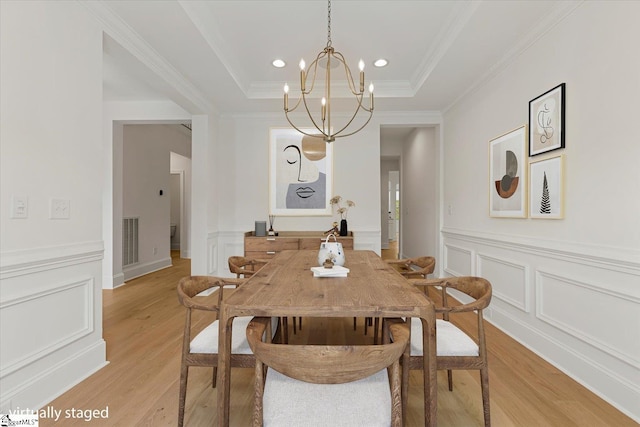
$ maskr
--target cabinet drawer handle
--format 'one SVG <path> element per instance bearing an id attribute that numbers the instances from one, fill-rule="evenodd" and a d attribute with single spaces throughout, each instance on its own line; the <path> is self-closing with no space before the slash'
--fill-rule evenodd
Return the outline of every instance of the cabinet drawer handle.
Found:
<path id="1" fill-rule="evenodd" d="M 274 237 L 270 237 L 265 240 L 269 241 L 274 241 L 277 239 Z"/>
<path id="2" fill-rule="evenodd" d="M 273 255 L 277 253 L 274 251 L 267 251 L 266 254 L 269 255 Z"/>

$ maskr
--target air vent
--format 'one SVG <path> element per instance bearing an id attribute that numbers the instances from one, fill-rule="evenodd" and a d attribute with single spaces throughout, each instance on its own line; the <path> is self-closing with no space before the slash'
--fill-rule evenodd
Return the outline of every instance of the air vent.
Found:
<path id="1" fill-rule="evenodd" d="M 138 263 L 138 242 L 139 218 L 123 218 L 123 250 L 122 252 L 123 256 L 123 267 L 124 267 Z"/>

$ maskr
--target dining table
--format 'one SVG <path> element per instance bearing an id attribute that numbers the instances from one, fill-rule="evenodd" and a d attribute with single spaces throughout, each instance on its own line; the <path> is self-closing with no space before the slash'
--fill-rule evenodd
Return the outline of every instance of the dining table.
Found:
<path id="1" fill-rule="evenodd" d="M 428 298 L 373 251 L 367 250 L 345 250 L 345 267 L 350 269 L 346 277 L 315 277 L 311 267 L 318 266 L 318 250 L 286 250 L 279 253 L 231 294 L 222 301 L 219 314 L 220 320 L 217 389 L 217 414 L 218 426 L 225 427 L 229 426 L 230 396 L 230 357 L 232 322 L 237 316 L 296 317 L 343 317 L 418 318 L 422 321 L 424 357 L 424 404 L 425 426 L 436 426 L 437 397 L 435 319 L 435 307 Z"/>

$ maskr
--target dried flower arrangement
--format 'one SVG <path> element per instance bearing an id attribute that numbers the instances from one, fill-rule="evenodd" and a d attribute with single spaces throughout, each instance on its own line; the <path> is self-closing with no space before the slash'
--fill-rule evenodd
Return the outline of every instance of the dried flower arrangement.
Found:
<path id="1" fill-rule="evenodd" d="M 330 199 L 330 204 L 333 206 L 337 207 L 337 213 L 340 214 L 341 218 L 346 220 L 349 208 L 354 207 L 355 207 L 355 203 L 354 202 L 350 200 L 346 200 L 346 205 L 345 207 L 341 206 L 342 197 L 340 196 L 335 196 Z"/>

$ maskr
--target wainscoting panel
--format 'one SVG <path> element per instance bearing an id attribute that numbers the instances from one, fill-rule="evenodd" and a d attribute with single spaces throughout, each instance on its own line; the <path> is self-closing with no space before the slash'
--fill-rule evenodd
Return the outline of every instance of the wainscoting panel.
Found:
<path id="1" fill-rule="evenodd" d="M 635 420 L 640 422 L 640 328 L 640 251 L 626 248 L 607 248 L 585 247 L 574 242 L 544 241 L 535 237 L 519 236 L 446 228 L 442 230 L 444 271 L 455 276 L 473 274 L 486 278 L 492 283 L 494 297 L 485 318 L 506 333 Z"/>
<path id="2" fill-rule="evenodd" d="M 467 276 L 474 275 L 473 256 L 473 251 L 469 249 L 454 245 L 445 243 L 444 246 L 444 254 L 445 258 L 443 264 L 445 272 L 452 276 Z"/>
<path id="3" fill-rule="evenodd" d="M 235 277 L 235 274 L 230 272 L 228 259 L 232 256 L 244 256 L 244 236 L 242 242 L 229 242 L 225 243 L 224 248 L 223 260 L 221 260 L 221 265 L 220 274 L 226 277 Z"/>
<path id="4" fill-rule="evenodd" d="M 218 275 L 218 266 L 222 264 L 218 261 L 218 246 L 216 242 L 213 242 L 208 242 L 208 255 L 209 253 L 208 261 L 208 265 L 207 270 L 209 275 Z"/>
<path id="5" fill-rule="evenodd" d="M 106 362 L 106 344 L 102 337 L 102 242 L 84 242 L 63 246 L 8 253 L 2 253 L 2 264 L 0 270 L 0 333 L 2 340 L 0 351 L 0 413 L 16 407 L 36 409 L 42 407 L 73 386 L 104 366 Z"/>
<path id="6" fill-rule="evenodd" d="M 530 312 L 528 269 L 526 265 L 512 261 L 510 261 L 485 254 L 478 254 L 477 259 L 477 268 L 476 275 L 488 279 L 492 284 L 493 297 L 501 300 L 525 312 Z"/>
<path id="7" fill-rule="evenodd" d="M 84 280 L 55 287 L 48 291 L 35 294 L 23 298 L 0 303 L 0 325 L 21 325 L 17 327 L 2 327 L 3 346 L 0 350 L 0 359 L 3 363 L 0 372 L 0 378 L 8 375 L 42 357 L 53 352 L 78 339 L 93 332 L 93 295 L 94 281 L 90 278 Z M 34 313 L 48 313 L 46 327 L 32 320 Z M 20 345 L 11 345 L 12 342 Z"/>
<path id="8" fill-rule="evenodd" d="M 638 329 L 640 317 L 639 306 L 640 300 L 631 296 L 617 294 L 598 286 L 574 280 L 564 276 L 542 271 L 536 271 L 536 293 L 537 297 L 536 316 L 543 321 L 593 346 L 635 366 L 640 368 L 640 339 Z M 573 310 L 567 310 L 567 301 L 580 301 L 580 306 Z M 626 339 L 619 340 L 619 333 L 626 335 Z"/>

